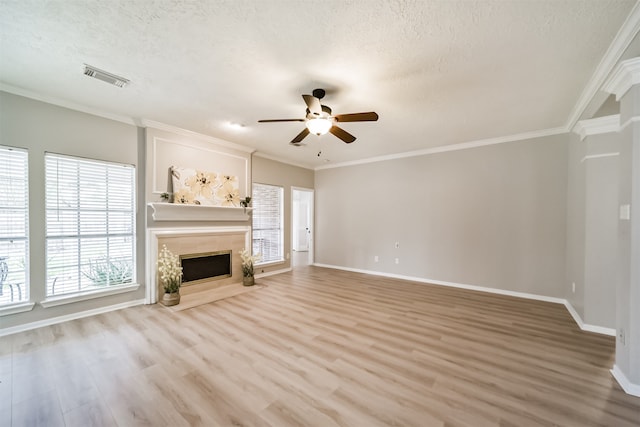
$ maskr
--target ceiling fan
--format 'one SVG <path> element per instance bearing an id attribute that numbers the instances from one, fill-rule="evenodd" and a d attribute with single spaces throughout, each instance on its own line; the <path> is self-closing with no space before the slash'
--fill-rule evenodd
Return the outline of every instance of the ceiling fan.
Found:
<path id="1" fill-rule="evenodd" d="M 346 143 L 352 143 L 357 138 L 336 125 L 335 123 L 342 122 L 378 121 L 378 113 L 372 112 L 332 115 L 332 110 L 328 106 L 320 104 L 320 100 L 325 96 L 325 90 L 321 89 L 314 89 L 312 95 L 304 94 L 302 96 L 307 106 L 305 119 L 281 119 L 259 120 L 258 123 L 279 122 L 305 122 L 305 128 L 289 143 L 293 145 L 299 146 L 304 138 L 311 133 L 318 135 L 322 135 L 329 132 Z"/>

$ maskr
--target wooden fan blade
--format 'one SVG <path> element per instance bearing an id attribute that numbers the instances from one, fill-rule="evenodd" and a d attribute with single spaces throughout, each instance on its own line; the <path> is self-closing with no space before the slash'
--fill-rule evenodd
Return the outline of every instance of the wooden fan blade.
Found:
<path id="1" fill-rule="evenodd" d="M 303 95 L 302 96 L 310 112 L 315 115 L 321 115 L 322 111 L 322 108 L 319 99 L 311 95 L 305 95 L 307 94 Z"/>
<path id="2" fill-rule="evenodd" d="M 364 112 L 362 113 L 343 114 L 334 116 L 335 120 L 339 122 L 348 122 L 369 121 L 377 121 L 379 117 L 377 113 L 373 112 Z"/>
<path id="3" fill-rule="evenodd" d="M 309 129 L 305 127 L 290 143 L 292 144 L 296 144 L 300 143 L 310 132 Z"/>
<path id="4" fill-rule="evenodd" d="M 340 128 L 335 125 L 333 125 L 328 131 L 346 143 L 351 143 L 355 141 L 356 139 L 357 138 L 344 130 Z"/>
<path id="5" fill-rule="evenodd" d="M 258 120 L 259 123 L 278 122 L 303 122 L 306 120 L 302 119 L 269 119 L 267 120 Z"/>

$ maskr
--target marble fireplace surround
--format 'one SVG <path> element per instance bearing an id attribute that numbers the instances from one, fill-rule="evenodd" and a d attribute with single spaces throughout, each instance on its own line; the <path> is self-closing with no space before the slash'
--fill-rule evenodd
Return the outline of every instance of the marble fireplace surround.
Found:
<path id="1" fill-rule="evenodd" d="M 158 277 L 156 264 L 158 255 L 164 243 L 175 255 L 201 253 L 228 250 L 232 252 L 231 262 L 232 266 L 232 276 L 181 287 L 181 295 L 187 295 L 242 281 L 242 272 L 241 261 L 239 253 L 244 248 L 250 247 L 250 226 L 210 226 L 204 227 L 148 228 L 147 233 L 147 260 L 146 271 L 147 283 L 145 299 L 145 303 L 150 304 L 156 303 L 164 291 Z"/>

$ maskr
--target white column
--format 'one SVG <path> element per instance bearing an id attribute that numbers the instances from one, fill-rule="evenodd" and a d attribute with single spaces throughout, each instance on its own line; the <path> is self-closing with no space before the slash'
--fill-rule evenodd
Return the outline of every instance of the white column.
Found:
<path id="1" fill-rule="evenodd" d="M 615 364 L 611 372 L 624 390 L 629 394 L 640 396 L 640 58 L 634 58 L 620 63 L 603 87 L 606 92 L 615 94 L 620 103 L 620 158 L 618 240 L 618 263 L 616 316 L 617 330 Z"/>

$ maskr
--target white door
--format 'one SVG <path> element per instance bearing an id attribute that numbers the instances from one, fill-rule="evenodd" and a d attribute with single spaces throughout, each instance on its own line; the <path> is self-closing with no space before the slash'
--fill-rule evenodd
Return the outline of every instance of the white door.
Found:
<path id="1" fill-rule="evenodd" d="M 312 232 L 313 218 L 313 190 L 300 188 L 292 188 L 292 249 L 297 252 L 308 252 L 309 263 L 313 262 L 312 246 L 313 236 Z"/>

